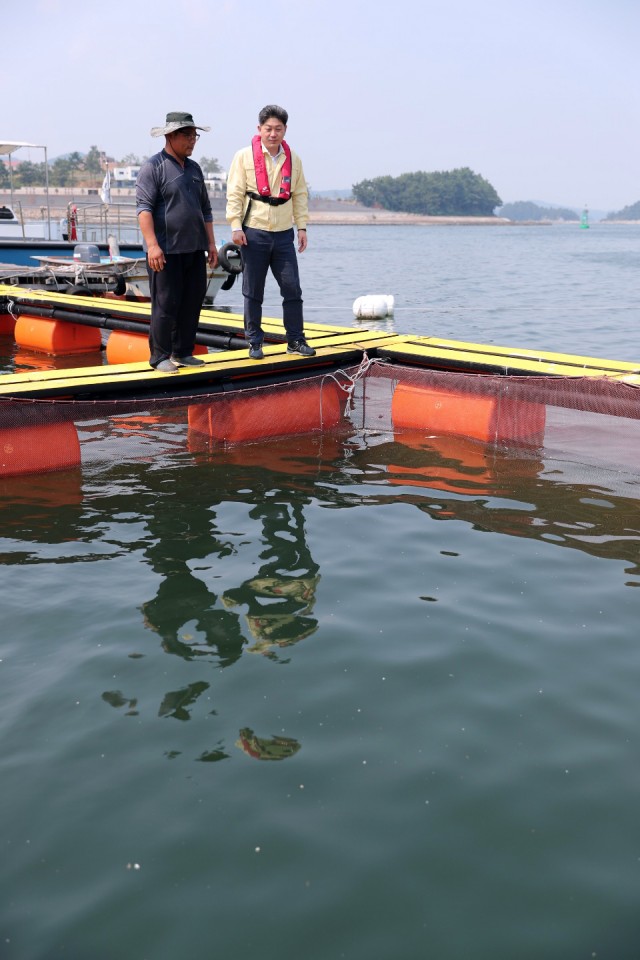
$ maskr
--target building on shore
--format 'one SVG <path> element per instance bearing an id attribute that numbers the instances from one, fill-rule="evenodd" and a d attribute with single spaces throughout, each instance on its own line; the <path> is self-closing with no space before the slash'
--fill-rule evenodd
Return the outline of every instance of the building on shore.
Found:
<path id="1" fill-rule="evenodd" d="M 109 163 L 112 188 L 118 189 L 135 188 L 135 183 L 142 164 L 132 164 L 124 166 Z M 205 183 L 210 194 L 226 194 L 227 172 L 223 170 L 213 173 L 205 173 Z"/>

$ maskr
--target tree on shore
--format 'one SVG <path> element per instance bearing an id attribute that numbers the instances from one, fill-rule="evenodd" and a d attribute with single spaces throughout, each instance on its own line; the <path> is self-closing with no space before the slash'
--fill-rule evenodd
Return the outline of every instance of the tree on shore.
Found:
<path id="1" fill-rule="evenodd" d="M 220 172 L 222 168 L 217 158 L 203 156 L 198 162 L 204 173 L 214 174 Z"/>
<path id="2" fill-rule="evenodd" d="M 84 170 L 89 176 L 96 177 L 100 177 L 103 173 L 103 158 L 104 154 L 100 151 L 96 145 L 92 145 L 89 150 L 84 159 Z"/>
<path id="3" fill-rule="evenodd" d="M 19 187 L 26 186 L 32 186 L 45 183 L 45 176 L 44 163 L 34 163 L 30 161 L 23 161 L 15 168 L 13 176 L 14 185 Z"/>
<path id="4" fill-rule="evenodd" d="M 58 157 L 49 163 L 49 185 L 56 187 L 62 187 L 80 185 L 99 186 L 104 176 L 104 163 L 106 154 L 93 144 L 86 155 L 77 151 Z M 44 186 L 46 182 L 44 162 L 36 163 L 29 161 L 23 161 L 16 164 L 13 169 L 13 183 L 16 188 L 27 186 Z M 216 157 L 202 157 L 200 165 L 205 173 L 218 173 L 223 169 Z M 8 187 L 10 182 L 8 165 L 0 159 L 0 187 Z M 141 158 L 133 153 L 129 153 L 118 162 L 124 166 L 141 164 L 147 157 Z"/>
<path id="5" fill-rule="evenodd" d="M 427 173 L 422 171 L 403 174 L 397 177 L 383 176 L 353 184 L 353 194 L 356 200 L 369 207 L 377 206 L 388 210 L 434 216 L 492 216 L 495 209 L 503 203 L 494 188 L 488 181 L 468 168 L 459 168 L 449 171 Z"/>
<path id="6" fill-rule="evenodd" d="M 104 154 L 94 144 L 86 155 L 76 151 L 49 162 L 49 185 L 58 187 L 71 186 L 84 182 L 89 185 L 99 185 L 104 175 L 103 162 Z M 35 163 L 23 160 L 15 165 L 13 171 L 13 182 L 15 187 L 36 186 L 46 186 L 45 162 Z M 9 184 L 8 172 L 4 163 L 0 160 L 0 186 Z"/>
<path id="7" fill-rule="evenodd" d="M 77 159 L 78 154 L 72 155 L 64 157 L 58 157 L 51 166 L 49 180 L 50 184 L 54 186 L 73 186 L 75 182 L 76 173 L 80 170 L 80 165 Z"/>
<path id="8" fill-rule="evenodd" d="M 71 163 L 67 157 L 58 157 L 53 163 L 50 170 L 49 181 L 52 186 L 64 187 L 72 184 L 73 170 Z"/>

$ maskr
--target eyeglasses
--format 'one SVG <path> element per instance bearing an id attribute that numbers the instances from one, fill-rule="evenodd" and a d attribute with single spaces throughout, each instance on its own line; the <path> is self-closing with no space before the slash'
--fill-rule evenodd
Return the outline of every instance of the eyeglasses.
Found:
<path id="1" fill-rule="evenodd" d="M 175 131 L 187 139 L 193 140 L 197 140 L 201 137 L 197 132 L 186 129 L 182 129 Z"/>

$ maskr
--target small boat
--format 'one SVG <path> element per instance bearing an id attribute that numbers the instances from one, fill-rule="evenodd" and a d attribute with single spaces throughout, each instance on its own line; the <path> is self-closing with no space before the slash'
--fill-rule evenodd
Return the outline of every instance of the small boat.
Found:
<path id="1" fill-rule="evenodd" d="M 126 295 L 131 299 L 148 299 L 149 291 L 146 263 L 140 258 L 127 257 L 116 254 L 101 256 L 97 246 L 83 244 L 76 246 L 74 256 L 36 256 L 32 258 L 40 263 L 39 273 L 31 275 L 31 280 L 37 277 L 47 285 L 60 291 L 78 294 L 96 294 L 112 292 L 118 296 Z"/>
<path id="2" fill-rule="evenodd" d="M 28 224 L 16 214 L 15 210 L 10 205 L 2 204 L 0 207 L 0 241 L 7 242 L 17 242 L 27 240 L 27 230 L 29 239 L 46 239 L 47 233 L 45 220 Z"/>
<path id="3" fill-rule="evenodd" d="M 44 287 L 51 291 L 95 295 L 109 293 L 137 300 L 150 300 L 150 291 L 146 261 L 141 247 L 134 253 L 128 244 L 125 249 L 135 255 L 122 255 L 116 237 L 110 236 L 105 251 L 100 244 L 51 244 L 44 248 L 38 243 L 29 244 L 22 252 L 25 256 L 21 259 L 16 255 L 10 262 L 3 259 L 4 250 L 0 241 L 0 282 L 29 288 Z M 234 244 L 225 244 L 222 251 L 223 266 L 219 266 L 214 270 L 207 266 L 207 287 L 203 305 L 212 305 L 219 290 L 229 290 L 241 269 L 239 250 Z M 17 253 L 11 244 L 9 250 Z"/>

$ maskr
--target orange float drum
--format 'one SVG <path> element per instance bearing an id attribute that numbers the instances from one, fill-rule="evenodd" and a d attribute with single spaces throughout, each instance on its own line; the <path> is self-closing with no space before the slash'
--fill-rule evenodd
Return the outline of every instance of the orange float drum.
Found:
<path id="1" fill-rule="evenodd" d="M 115 364 L 135 362 L 148 362 L 150 358 L 150 352 L 148 335 L 116 330 L 111 332 L 107 341 L 106 356 L 109 364 Z M 207 346 L 200 344 L 196 344 L 193 351 L 194 355 L 207 353 Z"/>
<path id="2" fill-rule="evenodd" d="M 72 354 L 100 350 L 101 344 L 101 333 L 99 328 L 54 319 L 34 317 L 23 313 L 18 319 L 15 326 L 14 335 L 16 342 L 25 349 L 55 355 Z"/>
<path id="3" fill-rule="evenodd" d="M 544 432 L 546 408 L 544 404 L 488 394 L 470 393 L 427 386 L 400 384 L 395 389 L 392 401 L 392 418 L 394 429 L 402 428 L 424 430 L 433 435 L 452 434 L 486 442 L 539 440 Z"/>
<path id="4" fill-rule="evenodd" d="M 79 465 L 81 461 L 80 444 L 76 428 L 73 422 L 13 426 L 0 428 L 0 477 L 6 477 L 68 469 Z"/>
<path id="5" fill-rule="evenodd" d="M 334 428 L 340 423 L 347 395 L 332 379 L 323 383 L 317 382 L 311 384 L 279 386 L 257 389 L 245 394 L 236 393 L 232 396 L 219 396 L 208 403 L 190 405 L 188 417 L 189 428 L 219 441 L 233 443 L 308 433 L 318 430 Z"/>

